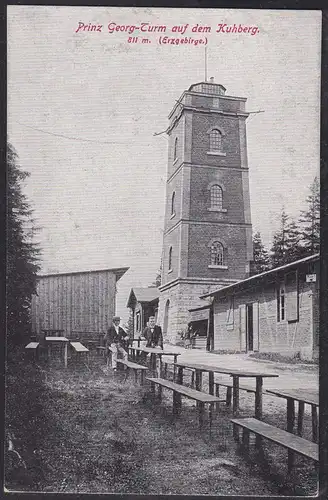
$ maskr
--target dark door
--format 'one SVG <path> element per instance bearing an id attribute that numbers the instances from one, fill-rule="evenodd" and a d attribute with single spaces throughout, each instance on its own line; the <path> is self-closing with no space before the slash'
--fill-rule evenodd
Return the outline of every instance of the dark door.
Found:
<path id="1" fill-rule="evenodd" d="M 247 304 L 246 307 L 246 351 L 253 351 L 253 304 Z"/>

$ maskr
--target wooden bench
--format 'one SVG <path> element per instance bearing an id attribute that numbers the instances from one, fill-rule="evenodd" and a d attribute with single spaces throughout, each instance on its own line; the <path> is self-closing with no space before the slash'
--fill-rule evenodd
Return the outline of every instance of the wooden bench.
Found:
<path id="1" fill-rule="evenodd" d="M 106 347 L 102 346 L 96 346 L 97 353 L 98 355 L 101 354 L 104 358 L 106 351 Z"/>
<path id="2" fill-rule="evenodd" d="M 144 386 L 145 376 L 145 371 L 147 371 L 147 367 L 138 364 L 130 361 L 127 361 L 118 359 L 116 363 L 119 363 L 126 367 L 128 371 L 130 370 L 134 370 L 135 378 L 136 383 L 138 380 L 138 372 L 140 372 L 140 384 Z"/>
<path id="3" fill-rule="evenodd" d="M 88 357 L 89 349 L 79 342 L 70 342 L 70 344 L 72 347 L 77 357 L 81 358 L 81 356 L 85 354 L 88 362 Z"/>
<path id="4" fill-rule="evenodd" d="M 294 463 L 294 453 L 299 454 L 316 462 L 319 462 L 319 450 L 317 444 L 303 438 L 254 418 L 241 418 L 239 419 L 230 419 L 234 427 L 234 436 L 239 442 L 239 436 L 238 429 L 240 426 L 243 430 L 242 441 L 244 447 L 248 450 L 249 448 L 249 435 L 251 431 L 257 436 L 256 443 L 256 447 L 261 450 L 262 438 L 265 438 L 274 443 L 288 449 L 288 472 L 292 470 Z"/>
<path id="5" fill-rule="evenodd" d="M 25 346 L 25 350 L 26 348 L 29 353 L 31 353 L 32 352 L 36 360 L 38 356 L 38 354 L 39 342 L 31 342 Z"/>
<path id="6" fill-rule="evenodd" d="M 159 385 L 158 398 L 160 401 L 162 393 L 161 390 L 163 387 L 173 391 L 173 414 L 178 416 L 181 412 L 181 396 L 184 396 L 197 402 L 197 406 L 199 419 L 199 427 L 202 428 L 204 422 L 205 404 L 209 403 L 209 423 L 211 429 L 212 422 L 213 404 L 221 401 L 215 396 L 187 387 L 181 385 L 162 378 L 146 378 L 151 384 L 152 392 L 155 393 L 155 385 Z"/>

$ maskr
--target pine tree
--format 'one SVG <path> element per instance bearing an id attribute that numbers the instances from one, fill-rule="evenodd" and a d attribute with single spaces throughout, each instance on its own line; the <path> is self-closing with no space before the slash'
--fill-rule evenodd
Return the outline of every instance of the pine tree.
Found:
<path id="1" fill-rule="evenodd" d="M 253 256 L 252 275 L 261 273 L 266 271 L 270 269 L 270 261 L 268 252 L 262 242 L 260 232 L 256 232 L 253 237 Z"/>
<path id="2" fill-rule="evenodd" d="M 7 298 L 7 345 L 9 349 L 13 346 L 17 345 L 26 340 L 26 334 L 30 333 L 30 314 L 31 298 L 36 289 L 36 278 L 39 268 L 38 261 L 40 250 L 33 241 L 34 227 L 34 222 L 32 218 L 32 211 L 28 201 L 22 190 L 22 183 L 30 174 L 21 170 L 18 163 L 18 156 L 12 145 L 8 143 L 7 148 Z"/>
<path id="3" fill-rule="evenodd" d="M 301 211 L 299 220 L 302 246 L 304 250 L 304 256 L 311 255 L 320 251 L 320 186 L 318 178 L 316 176 L 310 187 L 310 193 L 306 200 L 308 206 L 307 210 Z"/>
<path id="4" fill-rule="evenodd" d="M 270 258 L 272 268 L 277 267 L 297 260 L 303 257 L 303 250 L 300 242 L 301 240 L 301 235 L 295 221 L 291 220 L 283 208 L 281 215 L 280 226 L 278 231 L 274 234 L 272 247 L 271 248 L 271 254 Z"/>

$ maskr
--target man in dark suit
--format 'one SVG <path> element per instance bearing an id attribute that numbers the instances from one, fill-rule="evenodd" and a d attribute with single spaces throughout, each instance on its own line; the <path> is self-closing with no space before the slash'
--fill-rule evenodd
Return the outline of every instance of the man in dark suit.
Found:
<path id="1" fill-rule="evenodd" d="M 152 347 L 150 348 L 159 347 L 163 350 L 163 339 L 161 327 L 155 324 L 155 316 L 154 318 L 153 316 L 149 318 L 149 322 L 147 327 L 143 330 L 143 335 L 147 341 L 146 347 Z"/>
<path id="2" fill-rule="evenodd" d="M 106 347 L 110 346 L 112 350 L 112 367 L 116 372 L 117 364 L 118 354 L 122 354 L 121 355 L 126 362 L 128 359 L 128 354 L 127 352 L 129 344 L 129 337 L 122 327 L 120 327 L 120 317 L 114 315 L 112 326 L 108 330 L 104 337 Z"/>

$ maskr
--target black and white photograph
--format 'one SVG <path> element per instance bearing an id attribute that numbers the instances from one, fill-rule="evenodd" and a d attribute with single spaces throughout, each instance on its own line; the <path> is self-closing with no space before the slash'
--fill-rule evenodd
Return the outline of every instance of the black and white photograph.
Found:
<path id="1" fill-rule="evenodd" d="M 310 496 L 317 496 L 319 459 L 320 109 L 322 13 L 316 10 L 273 10 L 11 5 L 7 7 L 7 311 L 5 403 L 4 480 L 5 492 L 72 494 Z"/>

